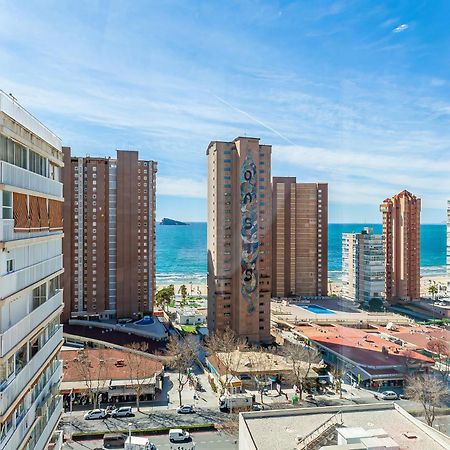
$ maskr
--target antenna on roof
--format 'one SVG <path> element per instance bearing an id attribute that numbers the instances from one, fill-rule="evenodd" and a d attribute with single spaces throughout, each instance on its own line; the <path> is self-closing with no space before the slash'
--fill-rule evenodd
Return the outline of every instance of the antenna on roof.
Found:
<path id="1" fill-rule="evenodd" d="M 14 100 L 12 101 L 17 101 L 17 98 L 11 93 L 9 93 L 9 96 Z"/>

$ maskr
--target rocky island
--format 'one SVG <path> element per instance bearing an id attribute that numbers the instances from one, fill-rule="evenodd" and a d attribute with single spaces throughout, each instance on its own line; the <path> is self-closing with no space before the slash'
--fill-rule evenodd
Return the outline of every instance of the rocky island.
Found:
<path id="1" fill-rule="evenodd" d="M 188 225 L 187 223 L 167 218 L 163 218 L 161 222 L 159 223 L 162 225 Z"/>

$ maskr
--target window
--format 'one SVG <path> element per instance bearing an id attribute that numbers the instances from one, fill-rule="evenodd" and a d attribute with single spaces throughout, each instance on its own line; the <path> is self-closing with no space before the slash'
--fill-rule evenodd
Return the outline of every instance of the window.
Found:
<path id="1" fill-rule="evenodd" d="M 12 202 L 12 192 L 7 191 L 3 191 L 2 197 L 3 197 L 2 218 L 5 219 L 12 219 L 13 217 Z"/>
<path id="2" fill-rule="evenodd" d="M 46 296 L 47 292 L 47 288 L 46 283 L 43 283 L 43 284 L 32 290 L 32 308 L 33 310 L 37 308 L 45 302 L 47 298 Z"/>

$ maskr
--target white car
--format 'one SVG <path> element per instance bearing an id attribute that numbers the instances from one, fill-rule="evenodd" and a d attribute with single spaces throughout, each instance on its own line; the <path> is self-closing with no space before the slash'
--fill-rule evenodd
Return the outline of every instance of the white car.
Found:
<path id="1" fill-rule="evenodd" d="M 376 396 L 378 399 L 387 400 L 396 400 L 398 399 L 398 395 L 393 391 L 385 391 L 383 392 L 376 395 Z"/>
<path id="2" fill-rule="evenodd" d="M 177 408 L 177 413 L 184 414 L 188 414 L 193 413 L 195 412 L 193 406 L 191 405 L 183 405 Z"/>
<path id="3" fill-rule="evenodd" d="M 107 414 L 105 409 L 96 409 L 88 411 L 84 416 L 85 421 L 86 420 L 103 419 L 107 417 Z"/>
<path id="4" fill-rule="evenodd" d="M 111 415 L 113 418 L 120 417 L 129 417 L 133 416 L 132 408 L 128 406 L 124 407 L 120 407 L 112 410 Z"/>

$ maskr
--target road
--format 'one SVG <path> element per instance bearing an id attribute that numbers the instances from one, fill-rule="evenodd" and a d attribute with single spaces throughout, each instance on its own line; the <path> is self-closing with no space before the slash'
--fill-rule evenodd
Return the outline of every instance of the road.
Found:
<path id="1" fill-rule="evenodd" d="M 130 422 L 132 429 L 142 429 L 164 427 L 169 427 L 176 428 L 191 425 L 218 423 L 228 420 L 228 414 L 219 412 L 218 408 L 214 410 L 208 409 L 202 409 L 193 414 L 178 414 L 173 410 L 152 410 L 147 407 L 145 412 L 136 412 L 134 417 L 124 418 L 115 418 L 109 417 L 102 420 L 85 420 L 83 417 L 84 412 L 74 412 L 71 414 L 64 414 L 60 423 L 60 428 L 63 428 L 66 435 L 70 435 L 75 432 L 96 432 L 100 431 L 107 432 L 113 432 L 121 430 L 127 430 Z"/>
<path id="2" fill-rule="evenodd" d="M 158 450 L 190 450 L 194 448 L 197 450 L 236 450 L 238 447 L 236 442 L 230 437 L 222 433 L 216 432 L 192 432 L 193 442 L 191 443 L 179 444 L 170 444 L 168 437 L 168 435 L 149 436 L 152 442 L 156 445 Z M 103 440 L 88 440 L 79 442 L 66 443 L 64 447 L 65 450 L 86 450 L 101 449 L 103 445 Z"/>

